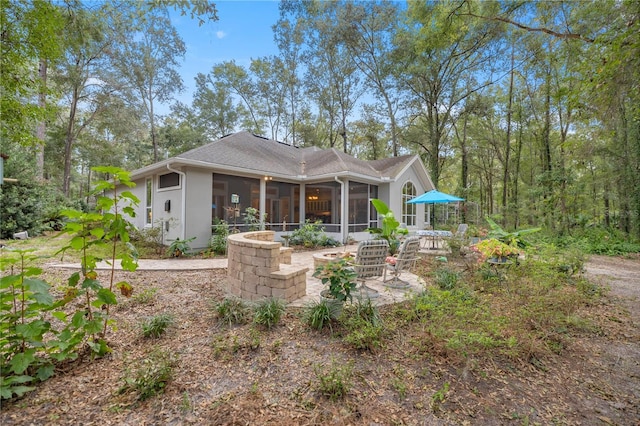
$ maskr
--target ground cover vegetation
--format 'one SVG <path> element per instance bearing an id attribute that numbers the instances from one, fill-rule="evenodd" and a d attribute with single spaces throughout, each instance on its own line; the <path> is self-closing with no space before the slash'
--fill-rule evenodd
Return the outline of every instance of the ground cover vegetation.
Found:
<path id="1" fill-rule="evenodd" d="M 247 67 L 229 60 L 200 71 L 192 104 L 179 104 L 172 99 L 183 83 L 176 69 L 187 49 L 166 13 L 174 7 L 198 19 L 204 32 L 218 17 L 212 2 L 71 2 L 65 5 L 50 1 L 2 2 L 1 133 L 5 177 L 17 180 L 0 187 L 0 237 L 10 237 L 14 232 L 28 231 L 33 235 L 47 228 L 58 228 L 61 209 L 96 202 L 88 195 L 94 181 L 105 177 L 91 170 L 91 165 L 102 164 L 132 170 L 152 163 L 160 153 L 171 156 L 237 130 L 246 129 L 297 146 L 335 147 L 363 159 L 379 159 L 407 153 L 420 154 L 436 187 L 468 200 L 461 221 L 481 225 L 483 216 L 489 215 L 506 230 L 541 226 L 549 235 L 569 238 L 586 233 L 595 252 L 628 251 L 624 243 L 640 238 L 640 193 L 637 170 L 640 162 L 638 80 L 640 42 L 638 2 L 632 1 L 487 2 L 462 0 L 407 3 L 334 1 L 326 2 L 281 2 L 279 19 L 273 26 L 279 54 L 254 59 Z M 618 246 L 605 241 L 595 248 L 597 234 L 623 240 Z M 171 112 L 161 117 L 156 112 L 159 105 L 171 105 Z"/>
<path id="2" fill-rule="evenodd" d="M 28 389 L 14 386 L 15 394 L 3 396 L 2 424 L 85 422 L 90 418 L 117 421 L 197 422 L 207 418 L 226 425 L 242 419 L 271 424 L 379 423 L 419 424 L 430 419 L 445 424 L 476 423 L 538 424 L 583 422 L 595 418 L 622 425 L 637 417 L 638 387 L 631 379 L 639 332 L 624 304 L 609 295 L 607 285 L 584 275 L 585 256 L 541 244 L 516 263 L 498 266 L 477 262 L 476 256 L 461 256 L 445 263 L 430 257 L 421 259 L 415 272 L 427 282 L 424 289 L 401 303 L 382 307 L 356 298 L 336 315 L 316 302 L 301 308 L 287 308 L 278 300 L 266 299 L 257 305 L 223 295 L 225 272 L 115 272 L 114 281 L 131 283 L 134 297 L 112 294 L 118 303 L 112 304 L 109 319 L 113 330 L 104 335 L 102 317 L 93 331 L 103 342 L 99 345 L 84 331 L 84 344 L 67 348 L 68 356 L 59 359 L 53 347 L 63 339 L 55 330 L 60 315 L 48 308 L 68 296 L 67 270 L 28 270 L 23 288 L 12 282 L 29 321 L 2 322 L 7 336 L 18 336 L 27 350 L 36 349 L 43 357 L 26 365 L 24 374 L 39 371 Z M 10 356 L 3 364 L 15 369 L 22 352 L 8 353 L 3 345 L 3 356 Z M 21 324 L 29 324 L 29 330 L 48 321 L 52 326 L 40 334 L 26 333 Z M 90 279 L 106 283 L 113 273 L 98 270 Z M 49 285 L 50 302 L 43 299 L 42 284 L 32 284 L 36 278 Z M 89 309 L 80 298 L 62 311 Z M 638 259 L 625 266 L 638 278 Z M 66 411 L 64 401 L 73 399 L 76 410 Z M 3 277 L 3 301 L 8 293 Z M 608 354 L 606 347 L 624 351 Z M 612 270 L 626 270 L 618 262 Z M 15 375 L 3 373 L 3 381 Z"/>
<path id="3" fill-rule="evenodd" d="M 3 424 L 116 422 L 123 423 L 233 423 L 243 419 L 265 424 L 388 423 L 498 424 L 633 423 L 640 417 L 637 379 L 638 340 L 637 305 L 613 298 L 601 282 L 584 277 L 585 254 L 625 255 L 634 261 L 596 256 L 591 268 L 615 278 L 627 296 L 637 294 L 624 282 L 637 283 L 640 228 L 640 91 L 640 3 L 633 1 L 484 2 L 480 1 L 387 3 L 383 2 L 282 2 L 274 33 L 280 54 L 252 60 L 249 67 L 226 61 L 196 76 L 197 90 L 190 106 L 171 101 L 182 84 L 176 68 L 186 49 L 166 12 L 172 6 L 206 23 L 217 18 L 213 2 L 60 2 L 1 1 L 0 136 L 5 181 L 0 187 L 0 239 L 21 231 L 65 230 L 64 234 L 10 243 L 12 253 L 2 248 L 0 369 Z M 137 168 L 227 134 L 239 127 L 297 146 L 335 147 L 360 158 L 379 159 L 406 153 L 420 154 L 436 187 L 464 197 L 468 202 L 461 219 L 483 229 L 485 214 L 505 231 L 541 227 L 542 231 L 530 236 L 525 258 L 499 266 L 476 262 L 460 251 L 452 259 L 423 259 L 416 270 L 428 285 L 406 302 L 381 308 L 356 301 L 338 313 L 321 304 L 286 310 L 274 299 L 253 307 L 223 297 L 224 272 L 134 273 L 136 255 L 168 256 L 156 231 L 135 231 L 125 221 L 132 194 L 112 192 L 114 182 L 129 184 L 127 170 Z M 330 243 L 315 223 L 298 228 L 301 246 L 310 248 Z M 80 272 L 47 269 L 45 257 L 54 255 L 82 262 Z M 118 258 L 127 271 L 96 271 L 97 260 Z M 224 252 L 225 229 L 218 227 L 211 242 L 212 252 Z M 158 104 L 172 104 L 171 113 L 161 118 L 155 111 Z"/>

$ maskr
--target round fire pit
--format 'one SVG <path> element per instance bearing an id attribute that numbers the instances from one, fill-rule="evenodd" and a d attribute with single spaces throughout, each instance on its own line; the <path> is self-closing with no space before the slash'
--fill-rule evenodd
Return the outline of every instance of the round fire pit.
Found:
<path id="1" fill-rule="evenodd" d="M 314 265 L 314 269 L 320 266 L 337 260 L 352 255 L 348 252 L 330 252 L 328 253 L 319 253 L 313 255 Z"/>

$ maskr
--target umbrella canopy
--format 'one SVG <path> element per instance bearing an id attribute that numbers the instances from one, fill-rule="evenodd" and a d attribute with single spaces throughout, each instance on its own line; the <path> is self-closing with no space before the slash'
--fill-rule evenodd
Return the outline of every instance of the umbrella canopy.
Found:
<path id="1" fill-rule="evenodd" d="M 448 194 L 438 191 L 434 189 L 423 194 L 408 201 L 407 203 L 414 204 L 425 204 L 448 203 L 462 201 L 465 199 Z"/>
<path id="2" fill-rule="evenodd" d="M 434 204 L 434 208 L 431 212 L 431 225 L 435 231 L 435 204 L 440 204 L 464 201 L 464 199 L 448 194 L 438 191 L 434 189 L 423 194 L 408 201 L 407 203 L 414 204 Z M 435 248 L 435 237 L 432 242 L 432 248 Z"/>

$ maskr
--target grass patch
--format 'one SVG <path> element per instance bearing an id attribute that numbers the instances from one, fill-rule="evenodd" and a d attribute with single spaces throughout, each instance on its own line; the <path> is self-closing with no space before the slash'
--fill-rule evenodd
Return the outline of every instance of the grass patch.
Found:
<path id="1" fill-rule="evenodd" d="M 437 352 L 453 359 L 457 358 L 503 356 L 527 361 L 562 352 L 572 332 L 583 333 L 594 328 L 577 316 L 576 311 L 602 295 L 601 288 L 574 274 L 581 268 L 581 264 L 571 268 L 572 273 L 567 273 L 566 268 L 558 268 L 558 261 L 547 262 L 530 258 L 516 264 L 494 268 L 485 266 L 463 272 L 443 268 L 427 275 L 432 277 L 435 284 L 406 303 L 391 309 L 391 316 L 398 325 L 420 324 L 427 337 L 410 339 L 417 351 Z"/>
<path id="2" fill-rule="evenodd" d="M 251 312 L 250 308 L 246 302 L 241 299 L 233 297 L 229 297 L 217 303 L 214 303 L 213 308 L 220 323 L 225 324 L 229 326 L 243 324 L 247 323 Z"/>
<path id="3" fill-rule="evenodd" d="M 124 379 L 124 385 L 119 389 L 119 393 L 136 392 L 138 400 L 142 401 L 163 392 L 166 386 L 173 376 L 173 368 L 177 362 L 177 358 L 168 352 L 156 348 L 147 358 L 143 359 L 134 371 L 127 370 Z"/>
<path id="4" fill-rule="evenodd" d="M 144 337 L 149 338 L 159 338 L 163 334 L 164 334 L 168 327 L 174 323 L 174 317 L 170 314 L 162 313 L 164 314 L 159 314 L 152 317 L 148 318 L 143 321 L 141 326 Z"/>
<path id="5" fill-rule="evenodd" d="M 253 323 L 262 326 L 269 330 L 279 322 L 285 311 L 285 303 L 280 299 L 272 298 L 268 298 L 259 301 L 256 305 L 254 311 L 254 316 Z"/>

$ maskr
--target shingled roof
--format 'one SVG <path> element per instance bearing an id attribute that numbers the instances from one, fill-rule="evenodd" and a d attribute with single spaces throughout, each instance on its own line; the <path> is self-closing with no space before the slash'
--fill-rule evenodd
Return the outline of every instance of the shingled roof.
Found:
<path id="1" fill-rule="evenodd" d="M 322 149 L 316 147 L 299 148 L 247 132 L 242 131 L 221 138 L 215 141 L 178 155 L 161 163 L 186 163 L 204 166 L 209 165 L 213 168 L 235 170 L 245 170 L 253 173 L 284 177 L 299 178 L 303 175 L 310 179 L 334 175 L 362 176 L 376 179 L 393 178 L 416 158 L 415 154 L 372 161 L 360 160 L 334 148 Z M 139 171 L 150 169 L 153 165 Z"/>

